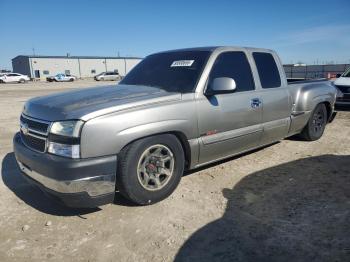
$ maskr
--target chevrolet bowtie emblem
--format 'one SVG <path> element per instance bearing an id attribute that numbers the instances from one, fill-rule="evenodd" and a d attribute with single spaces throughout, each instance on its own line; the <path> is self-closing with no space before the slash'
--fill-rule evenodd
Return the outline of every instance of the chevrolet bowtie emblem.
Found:
<path id="1" fill-rule="evenodd" d="M 30 132 L 29 131 L 28 124 L 24 123 L 23 125 L 22 123 L 20 128 L 23 134 L 26 135 Z"/>

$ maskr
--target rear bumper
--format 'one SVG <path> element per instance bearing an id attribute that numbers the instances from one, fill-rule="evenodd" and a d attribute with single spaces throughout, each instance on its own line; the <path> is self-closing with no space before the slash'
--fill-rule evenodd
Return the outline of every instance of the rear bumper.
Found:
<path id="1" fill-rule="evenodd" d="M 66 205 L 72 207 L 94 207 L 113 202 L 114 199 L 117 157 L 111 156 L 87 159 L 70 159 L 43 153 L 34 152 L 25 146 L 21 140 L 19 134 L 16 134 L 13 141 L 14 151 L 20 169 L 24 176 L 30 183 L 38 186 L 45 192 L 59 200 Z"/>

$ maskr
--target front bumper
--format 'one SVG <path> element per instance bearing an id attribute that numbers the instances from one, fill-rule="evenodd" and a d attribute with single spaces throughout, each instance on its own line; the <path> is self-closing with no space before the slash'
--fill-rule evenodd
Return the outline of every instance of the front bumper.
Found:
<path id="1" fill-rule="evenodd" d="M 113 202 L 114 198 L 116 173 L 117 156 L 109 156 L 96 158 L 82 159 L 71 159 L 43 153 L 35 152 L 24 145 L 18 132 L 13 139 L 14 152 L 20 169 L 29 182 L 38 186 L 45 192 L 59 200 L 64 204 L 71 207 L 94 207 Z"/>

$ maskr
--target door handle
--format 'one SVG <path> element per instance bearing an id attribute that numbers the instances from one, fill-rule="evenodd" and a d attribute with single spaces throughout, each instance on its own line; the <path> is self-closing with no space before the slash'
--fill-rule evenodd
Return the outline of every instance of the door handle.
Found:
<path id="1" fill-rule="evenodd" d="M 259 98 L 255 98 L 251 99 L 251 106 L 252 108 L 256 108 L 261 107 L 259 106 L 263 103 L 262 102 Z"/>

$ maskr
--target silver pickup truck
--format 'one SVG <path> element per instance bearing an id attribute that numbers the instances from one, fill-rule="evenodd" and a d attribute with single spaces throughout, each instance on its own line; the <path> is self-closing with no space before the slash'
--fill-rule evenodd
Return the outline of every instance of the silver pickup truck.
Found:
<path id="1" fill-rule="evenodd" d="M 67 92 L 31 99 L 25 104 L 20 120 L 20 131 L 14 136 L 14 150 L 19 167 L 27 179 L 58 199 L 66 205 L 76 207 L 92 207 L 112 202 L 117 191 L 129 200 L 140 205 L 152 204 L 169 196 L 176 188 L 184 172 L 219 160 L 270 144 L 293 135 L 300 134 L 305 140 L 312 141 L 321 138 L 327 123 L 333 119 L 336 90 L 329 82 L 307 82 L 288 85 L 281 62 L 274 51 L 264 49 L 231 47 L 205 47 L 161 52 L 146 57 L 117 86 L 97 87 Z"/>

